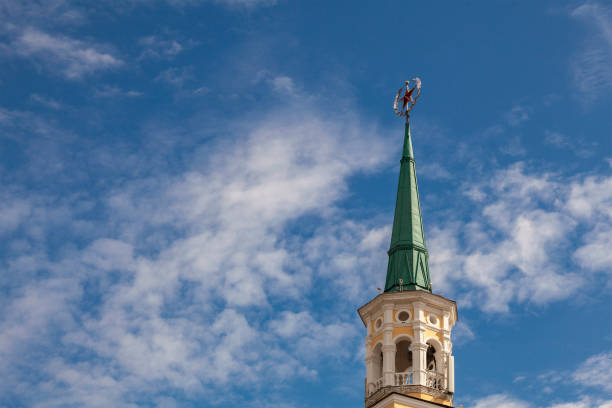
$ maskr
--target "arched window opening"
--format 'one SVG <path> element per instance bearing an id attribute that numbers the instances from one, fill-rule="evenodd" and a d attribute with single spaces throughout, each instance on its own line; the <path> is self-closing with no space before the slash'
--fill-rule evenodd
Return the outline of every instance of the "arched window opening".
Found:
<path id="1" fill-rule="evenodd" d="M 434 347 L 430 344 L 427 350 L 427 355 L 426 359 L 427 363 L 426 364 L 427 370 L 432 371 L 437 371 L 436 355 L 436 351 Z"/>
<path id="2" fill-rule="evenodd" d="M 376 357 L 373 364 L 374 365 L 373 370 L 373 371 L 375 375 L 375 379 L 381 378 L 383 375 L 383 360 L 382 345 L 378 344 L 373 351 L 373 355 Z"/>
<path id="3" fill-rule="evenodd" d="M 411 346 L 411 342 L 408 340 L 403 340 L 396 344 L 395 366 L 398 373 L 405 372 L 412 369 L 413 359 Z"/>

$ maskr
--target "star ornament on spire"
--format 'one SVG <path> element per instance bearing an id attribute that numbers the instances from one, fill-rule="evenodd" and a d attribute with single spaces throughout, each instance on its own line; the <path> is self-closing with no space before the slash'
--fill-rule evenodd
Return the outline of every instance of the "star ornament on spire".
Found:
<path id="1" fill-rule="evenodd" d="M 399 116 L 405 116 L 407 121 L 411 111 L 416 103 L 421 91 L 421 80 L 417 77 L 410 80 L 405 82 L 405 86 L 404 86 L 399 89 L 395 98 L 393 107 L 395 112 Z M 404 95 L 402 97 L 402 91 L 404 91 Z M 401 101 L 401 109 L 399 105 Z"/>

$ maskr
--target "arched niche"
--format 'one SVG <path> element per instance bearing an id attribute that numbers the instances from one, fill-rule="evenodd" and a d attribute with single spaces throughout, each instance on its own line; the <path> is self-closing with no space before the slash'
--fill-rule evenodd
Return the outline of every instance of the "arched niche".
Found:
<path id="1" fill-rule="evenodd" d="M 437 372 L 442 371 L 442 346 L 437 339 L 430 338 L 425 342 L 428 346 L 426 354 L 426 369 L 429 371 L 435 371 Z"/>
<path id="2" fill-rule="evenodd" d="M 408 371 L 412 369 L 413 365 L 412 340 L 409 336 L 403 336 L 395 340 L 396 345 L 395 364 L 395 371 L 399 373 Z"/>
<path id="3" fill-rule="evenodd" d="M 374 380 L 380 379 L 383 375 L 383 360 L 382 343 L 378 343 L 373 349 L 372 353 L 374 357 L 373 360 L 373 372 L 375 377 Z"/>

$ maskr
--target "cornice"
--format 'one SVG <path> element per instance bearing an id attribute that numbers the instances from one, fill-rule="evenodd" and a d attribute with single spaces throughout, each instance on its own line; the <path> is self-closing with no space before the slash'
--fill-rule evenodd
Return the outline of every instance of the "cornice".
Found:
<path id="1" fill-rule="evenodd" d="M 455 301 L 436 294 L 423 291 L 406 291 L 402 292 L 381 293 L 357 310 L 364 325 L 366 325 L 365 316 L 370 313 L 382 303 L 400 303 L 407 300 L 412 301 L 420 301 L 427 305 L 437 306 L 440 310 L 451 309 L 454 317 L 454 322 L 458 321 L 457 307 Z"/>
<path id="2" fill-rule="evenodd" d="M 435 390 L 431 388 L 419 385 L 406 385 L 402 386 L 398 386 L 384 387 L 365 399 L 365 404 L 366 408 L 380 408 L 388 406 L 389 402 L 395 402 L 417 408 L 428 408 L 447 407 L 449 406 L 406 395 L 412 393 L 421 393 L 433 396 L 439 398 L 447 399 L 452 401 L 452 393 Z"/>

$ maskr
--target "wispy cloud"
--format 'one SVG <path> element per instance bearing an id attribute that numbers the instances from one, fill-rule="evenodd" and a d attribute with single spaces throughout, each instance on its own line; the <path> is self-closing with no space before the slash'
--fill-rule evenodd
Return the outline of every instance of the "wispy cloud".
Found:
<path id="1" fill-rule="evenodd" d="M 162 71 L 155 79 L 155 81 L 164 82 L 178 89 L 183 88 L 186 83 L 193 80 L 195 78 L 193 72 L 193 67 L 172 67 Z"/>
<path id="2" fill-rule="evenodd" d="M 202 398 L 220 398 L 206 390 L 226 387 L 238 375 L 247 389 L 275 382 L 315 379 L 321 362 L 340 357 L 352 358 L 361 347 L 355 320 L 321 318 L 319 314 L 302 306 L 315 284 L 338 289 L 357 300 L 365 284 L 374 285 L 375 252 L 382 258 L 387 228 L 358 223 L 345 219 L 334 206 L 347 192 L 347 179 L 357 172 L 375 170 L 387 157 L 386 145 L 373 127 L 357 123 L 356 118 L 323 116 L 302 104 L 299 115 L 284 109 L 249 122 L 248 128 L 229 132 L 230 139 L 219 137 L 219 142 L 195 147 L 193 164 L 176 176 L 136 177 L 109 190 L 100 204 L 109 216 L 90 229 L 80 250 L 69 244 L 62 256 L 52 261 L 21 243 L 19 262 L 14 258 L 10 275 L 31 276 L 6 296 L 3 309 L 12 315 L 0 314 L 1 375 L 12 373 L 1 389 L 32 386 L 32 405 L 44 400 L 46 405 L 130 406 L 141 392 L 154 399 L 170 392 Z M 49 212 L 55 205 L 53 200 L 37 203 L 30 200 L 8 200 L 4 229 L 18 232 L 27 225 L 44 238 L 59 224 L 70 233 L 82 222 L 76 202 L 49 226 L 41 215 L 33 224 L 31 213 L 41 206 Z M 317 213 L 316 230 L 309 236 L 287 233 L 292 222 Z M 29 359 L 27 349 L 53 347 L 54 353 Z M 356 257 L 343 243 L 357 240 L 362 249 Z M 327 249 L 333 241 L 336 248 L 346 247 L 338 257 Z M 41 377 L 30 377 L 28 367 L 35 367 Z M 44 250 L 44 239 L 36 247 Z"/>
<path id="3" fill-rule="evenodd" d="M 612 199 L 612 176 L 588 177 L 568 184 L 551 174 L 537 175 L 525 173 L 524 166 L 516 165 L 477 186 L 471 185 L 465 194 L 477 201 L 482 211 L 461 222 L 450 223 L 433 229 L 429 239 L 432 267 L 437 273 L 432 277 L 435 289 L 458 296 L 464 305 L 477 306 L 491 312 L 507 312 L 512 302 L 530 302 L 542 304 L 566 298 L 584 285 L 586 276 L 576 274 L 563 265 L 567 262 L 575 262 L 577 267 L 606 275 L 612 262 L 605 249 L 612 241 L 612 214 L 609 210 Z M 567 247 L 567 238 L 570 234 L 580 244 L 577 250 Z M 525 286 L 530 286 L 530 291 L 521 290 Z"/>
<path id="4" fill-rule="evenodd" d="M 612 407 L 612 400 L 607 400 L 599 398 L 595 398 L 590 396 L 582 396 L 579 400 L 575 401 L 556 403 L 552 405 L 536 405 L 531 402 L 506 394 L 501 393 L 491 395 L 475 400 L 473 407 L 476 408 L 487 408 L 491 407 L 502 408 L 536 408 L 540 407 L 553 408 L 608 408 Z"/>
<path id="5" fill-rule="evenodd" d="M 153 35 L 142 37 L 137 41 L 143 49 L 139 58 L 142 59 L 171 59 L 183 52 L 192 48 L 197 45 L 196 41 L 189 39 L 183 39 L 175 38 L 176 36 L 166 32 L 166 33 L 158 35 Z"/>
<path id="6" fill-rule="evenodd" d="M 252 8 L 262 6 L 271 6 L 276 4 L 278 0 L 211 0 L 216 3 L 221 4 L 232 7 L 241 7 Z M 169 1 L 175 1 L 171 0 Z"/>
<path id="7" fill-rule="evenodd" d="M 556 404 L 552 405 L 548 408 L 612 408 L 612 400 L 608 400 L 586 396 L 578 401 Z"/>
<path id="8" fill-rule="evenodd" d="M 488 408 L 492 407 L 501 408 L 529 408 L 530 404 L 526 402 L 512 397 L 506 394 L 495 394 L 476 400 L 473 405 L 474 408 Z"/>
<path id="9" fill-rule="evenodd" d="M 569 150 L 578 156 L 584 158 L 592 156 L 594 154 L 594 150 L 597 144 L 592 142 L 586 142 L 581 138 L 574 138 L 573 144 L 569 137 L 562 133 L 557 131 L 545 130 L 544 134 L 545 138 L 544 140 L 546 144 L 556 147 L 556 148 Z"/>
<path id="10" fill-rule="evenodd" d="M 511 126 L 517 126 L 521 124 L 529 119 L 529 113 L 528 109 L 524 106 L 520 105 L 516 105 L 509 111 L 504 114 L 504 117 L 507 123 Z"/>
<path id="11" fill-rule="evenodd" d="M 138 97 L 143 95 L 143 93 L 135 90 L 123 90 L 122 88 L 115 86 L 106 85 L 99 88 L 95 89 L 94 94 L 97 97 L 107 98 L 116 97 Z"/>
<path id="12" fill-rule="evenodd" d="M 116 68 L 122 65 L 123 61 L 111 52 L 100 45 L 73 39 L 63 36 L 57 36 L 45 33 L 34 28 L 27 28 L 16 37 L 12 43 L 12 51 L 18 55 L 40 61 L 45 64 L 45 68 L 71 79 L 77 79 L 92 73 Z"/>
<path id="13" fill-rule="evenodd" d="M 576 85 L 588 102 L 593 100 L 612 87 L 612 11 L 607 7 L 595 2 L 588 2 L 576 8 L 571 12 L 571 16 L 585 23 L 588 30 L 588 36 L 584 41 L 584 45 L 572 61 L 571 67 Z"/>
<path id="14" fill-rule="evenodd" d="M 468 324 L 464 321 L 458 321 L 454 327 L 453 332 L 453 343 L 458 346 L 464 345 L 469 342 L 475 338 L 475 334 Z"/>
<path id="15" fill-rule="evenodd" d="M 50 109 L 57 110 L 59 110 L 64 109 L 64 105 L 60 102 L 52 98 L 37 94 L 33 94 L 29 96 L 31 101 L 46 107 Z"/>
<path id="16" fill-rule="evenodd" d="M 556 147 L 561 148 L 567 148 L 571 146 L 567 137 L 560 132 L 547 130 L 545 132 L 545 142 Z"/>
<path id="17" fill-rule="evenodd" d="M 574 379 L 585 387 L 597 387 L 612 393 L 612 351 L 606 353 L 602 353 L 591 357 L 586 360 L 573 375 Z"/>
<path id="18" fill-rule="evenodd" d="M 277 76 L 269 80 L 273 90 L 280 93 L 284 93 L 292 95 L 296 92 L 296 86 L 292 78 L 285 76 Z"/>

